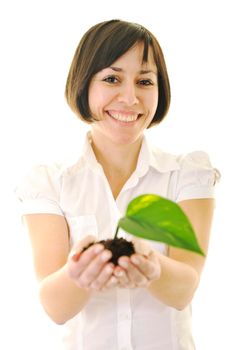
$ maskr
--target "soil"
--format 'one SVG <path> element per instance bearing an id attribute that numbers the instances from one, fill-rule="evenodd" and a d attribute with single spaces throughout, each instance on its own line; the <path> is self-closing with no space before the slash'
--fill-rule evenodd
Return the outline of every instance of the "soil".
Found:
<path id="1" fill-rule="evenodd" d="M 123 238 L 117 238 L 115 239 L 109 239 L 91 243 L 86 247 L 82 250 L 84 251 L 85 250 L 95 243 L 100 243 L 104 245 L 104 247 L 112 252 L 112 257 L 109 261 L 116 265 L 118 264 L 118 258 L 121 256 L 130 256 L 135 253 L 135 249 L 133 243 Z"/>

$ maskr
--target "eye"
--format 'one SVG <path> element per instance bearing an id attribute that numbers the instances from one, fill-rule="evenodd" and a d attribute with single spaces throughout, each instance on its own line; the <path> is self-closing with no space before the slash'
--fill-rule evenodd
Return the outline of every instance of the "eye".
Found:
<path id="1" fill-rule="evenodd" d="M 139 84 L 142 85 L 147 86 L 154 85 L 153 81 L 149 79 L 143 79 L 139 81 Z"/>
<path id="2" fill-rule="evenodd" d="M 103 81 L 108 82 L 106 83 L 114 84 L 118 82 L 118 78 L 116 76 L 112 75 L 109 76 L 103 79 Z"/>

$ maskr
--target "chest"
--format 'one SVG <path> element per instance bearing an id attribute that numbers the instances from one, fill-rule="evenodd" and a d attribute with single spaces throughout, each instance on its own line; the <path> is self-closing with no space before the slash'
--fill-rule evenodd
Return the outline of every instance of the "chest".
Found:
<path id="1" fill-rule="evenodd" d="M 71 246 L 78 240 L 89 234 L 95 235 L 99 239 L 103 239 L 112 238 L 115 232 L 118 220 L 124 215 L 129 201 L 139 195 L 147 193 L 156 194 L 166 197 L 168 196 L 170 173 L 162 174 L 161 173 L 149 172 L 144 177 L 139 177 L 134 173 L 128 180 L 116 182 L 111 186 L 106 177 L 101 174 L 96 174 L 88 172 L 83 172 L 71 178 L 66 178 L 62 186 L 63 190 L 60 196 L 60 205 L 66 218 L 70 231 Z"/>

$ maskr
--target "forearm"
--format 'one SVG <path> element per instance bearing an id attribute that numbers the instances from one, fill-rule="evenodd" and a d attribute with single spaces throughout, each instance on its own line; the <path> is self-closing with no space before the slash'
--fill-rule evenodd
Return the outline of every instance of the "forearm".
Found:
<path id="1" fill-rule="evenodd" d="M 81 311 L 88 301 L 91 296 L 91 291 L 87 291 L 86 289 L 79 288 L 71 279 L 68 275 L 66 269 L 66 265 L 63 268 L 52 274 L 44 278 L 40 283 L 40 290 L 39 288 L 40 298 L 41 302 L 45 310 L 52 320 L 58 324 L 63 324 L 67 321 L 72 318 Z"/>
<path id="2" fill-rule="evenodd" d="M 199 275 L 197 271 L 191 266 L 185 263 L 180 262 L 170 258 L 161 254 L 157 254 L 159 259 L 161 267 L 161 275 L 159 279 L 151 282 L 148 288 L 151 294 L 162 302 L 170 306 L 180 310 L 182 309 L 190 303 L 192 299 L 199 282 Z"/>

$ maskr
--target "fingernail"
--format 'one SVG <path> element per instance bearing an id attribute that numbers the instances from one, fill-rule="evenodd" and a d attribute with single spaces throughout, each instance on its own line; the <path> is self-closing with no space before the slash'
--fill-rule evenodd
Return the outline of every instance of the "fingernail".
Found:
<path id="1" fill-rule="evenodd" d="M 131 258 L 131 260 L 135 265 L 139 265 L 140 263 L 140 261 L 138 257 L 134 256 Z"/>
<path id="2" fill-rule="evenodd" d="M 94 253 L 97 254 L 104 250 L 104 246 L 99 244 L 100 245 L 96 245 L 94 248 Z"/>
<path id="3" fill-rule="evenodd" d="M 128 266 L 128 262 L 123 260 L 119 262 L 120 266 L 123 266 L 121 267 L 127 268 Z"/>
<path id="4" fill-rule="evenodd" d="M 110 259 L 112 255 L 110 251 L 104 251 L 101 255 L 101 259 L 102 261 L 106 261 Z"/>
<path id="5" fill-rule="evenodd" d="M 113 275 L 111 278 L 111 283 L 113 284 L 117 284 L 118 281 L 117 280 Z"/>
<path id="6" fill-rule="evenodd" d="M 106 268 L 107 273 L 112 273 L 113 271 L 113 267 L 110 265 L 109 264 Z"/>
<path id="7" fill-rule="evenodd" d="M 78 253 L 77 253 L 72 256 L 72 260 L 74 261 L 78 261 L 81 254 L 80 252 Z"/>
<path id="8" fill-rule="evenodd" d="M 123 271 L 119 270 L 118 270 L 115 272 L 116 276 L 121 277 L 123 276 Z"/>

